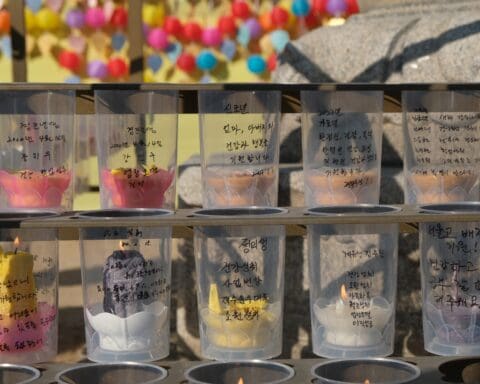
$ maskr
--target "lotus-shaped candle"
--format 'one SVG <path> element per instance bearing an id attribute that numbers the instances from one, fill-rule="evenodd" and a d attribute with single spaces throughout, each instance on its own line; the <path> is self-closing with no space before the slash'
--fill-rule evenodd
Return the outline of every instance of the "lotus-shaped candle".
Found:
<path id="1" fill-rule="evenodd" d="M 275 180 L 275 172 L 271 169 L 257 171 L 253 170 L 237 170 L 226 167 L 225 169 L 207 170 L 205 181 L 205 192 L 210 206 L 228 206 L 271 205 L 272 193 L 269 189 Z"/>
<path id="2" fill-rule="evenodd" d="M 103 185 L 113 207 L 120 208 L 161 208 L 164 203 L 164 195 L 174 180 L 174 172 L 153 167 L 149 169 L 119 168 L 111 170 L 107 169 L 102 170 L 101 175 Z"/>
<path id="3" fill-rule="evenodd" d="M 210 297 L 208 307 L 201 310 L 201 318 L 206 327 L 205 331 L 210 342 L 218 347 L 236 349 L 257 348 L 261 348 L 267 345 L 271 340 L 275 331 L 279 329 L 280 321 L 281 306 L 279 302 L 273 303 L 268 303 L 267 299 L 253 300 L 246 300 L 240 301 L 233 299 L 224 307 L 219 302 L 216 285 L 212 284 L 210 290 Z"/>
<path id="4" fill-rule="evenodd" d="M 67 171 L 44 174 L 40 172 L 27 170 L 11 173 L 0 169 L 0 185 L 7 196 L 8 203 L 10 207 L 19 208 L 57 208 L 61 206 L 64 193 L 69 186 L 71 181 L 71 172 Z"/>
<path id="5" fill-rule="evenodd" d="M 112 351 L 138 351 L 151 349 L 153 343 L 158 340 L 157 334 L 162 331 L 168 317 L 168 307 L 159 301 L 148 305 L 143 305 L 143 310 L 135 313 L 127 317 L 122 317 L 103 311 L 103 305 L 100 304 L 90 309 L 86 309 L 86 316 L 91 327 L 98 333 L 100 348 Z"/>

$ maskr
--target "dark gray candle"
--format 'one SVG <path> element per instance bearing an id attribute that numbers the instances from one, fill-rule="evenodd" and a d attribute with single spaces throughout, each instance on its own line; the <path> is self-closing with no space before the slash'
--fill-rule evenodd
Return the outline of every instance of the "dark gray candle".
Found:
<path id="1" fill-rule="evenodd" d="M 149 297 L 145 297 L 148 292 L 145 286 L 145 275 L 146 263 L 144 258 L 141 253 L 135 250 L 116 250 L 108 257 L 103 269 L 103 285 L 104 295 L 103 308 L 105 312 L 111 313 L 123 318 L 127 317 L 142 310 L 142 305 Z"/>

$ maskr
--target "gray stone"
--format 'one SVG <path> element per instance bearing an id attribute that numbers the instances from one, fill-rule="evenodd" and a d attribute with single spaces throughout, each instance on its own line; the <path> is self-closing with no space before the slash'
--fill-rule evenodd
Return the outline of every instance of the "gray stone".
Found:
<path id="1" fill-rule="evenodd" d="M 477 43 L 480 30 L 480 2 L 472 0 L 454 2 L 414 3 L 375 10 L 351 17 L 343 26 L 318 28 L 289 44 L 280 56 L 280 64 L 273 77 L 274 81 L 291 83 L 298 82 L 475 82 L 480 80 L 480 47 Z"/>

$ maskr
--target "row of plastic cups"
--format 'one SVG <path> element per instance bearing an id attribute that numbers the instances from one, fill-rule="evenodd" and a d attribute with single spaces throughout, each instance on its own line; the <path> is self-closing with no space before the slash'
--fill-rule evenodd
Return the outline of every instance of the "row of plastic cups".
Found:
<path id="1" fill-rule="evenodd" d="M 96 115 L 77 115 L 79 142 L 88 139 L 89 124 L 97 131 L 91 138 L 97 141 L 101 208 L 174 208 L 177 160 L 178 92 L 171 90 L 142 90 L 96 89 L 94 94 Z M 280 147 L 280 116 L 281 92 L 272 90 L 253 91 L 203 90 L 199 92 L 200 153 L 201 157 L 204 207 L 250 205 L 277 206 L 278 170 Z M 305 205 L 375 203 L 379 201 L 381 161 L 383 93 L 379 91 L 303 91 L 301 95 Z M 2 124 L 0 135 L 0 206 L 16 208 L 55 208 L 70 210 L 73 204 L 75 91 L 29 91 L 0 91 L 0 117 Z M 478 200 L 479 188 L 475 157 L 480 140 L 473 124 L 478 118 L 476 110 L 460 109 L 468 100 L 476 97 L 453 92 L 437 93 L 432 98 L 429 92 L 406 92 L 404 96 L 405 118 L 405 148 L 406 202 L 411 204 L 471 200 Z M 435 100 L 448 101 L 437 105 Z"/>
<path id="2" fill-rule="evenodd" d="M 171 227 L 161 221 L 172 212 L 155 210 L 86 211 L 75 217 L 85 219 L 80 232 L 82 278 L 88 359 L 101 362 L 122 361 L 155 361 L 169 354 L 169 316 L 171 281 Z M 194 234 L 198 307 L 202 356 L 222 360 L 271 358 L 281 354 L 284 289 L 285 226 L 281 225 L 218 225 L 214 219 L 220 217 L 268 217 L 286 212 L 279 208 L 236 208 L 204 210 L 195 214 L 206 216 L 211 223 L 195 227 Z M 313 349 L 316 354 L 327 357 L 385 356 L 393 352 L 394 322 L 396 301 L 398 224 L 342 224 L 313 224 L 308 226 L 309 275 Z M 16 220 L 12 221 L 11 214 L 4 214 L 1 228 L 0 299 L 0 351 L 3 361 L 25 363 L 49 360 L 55 356 L 57 345 L 58 307 L 57 303 L 58 255 L 55 229 L 23 229 L 18 227 L 23 215 L 15 212 Z M 425 349 L 443 355 L 478 354 L 479 321 L 475 292 L 478 288 L 479 275 L 478 221 L 454 222 L 432 222 L 420 224 Z M 325 207 L 308 210 L 311 215 L 363 215 L 372 216 L 395 212 L 396 208 L 385 206 L 355 206 L 351 207 Z M 463 214 L 480 211 L 478 204 L 431 207 L 432 212 L 451 212 Z M 155 226 L 142 225 L 142 220 L 156 220 Z M 23 218 L 38 217 L 39 213 L 25 213 Z M 294 299 L 287 293 L 287 300 Z"/>
<path id="3" fill-rule="evenodd" d="M 319 383 L 339 384 L 375 382 L 402 384 L 411 382 L 420 376 L 420 369 L 414 365 L 399 360 L 372 358 L 368 359 L 334 360 L 319 363 L 312 367 L 311 374 Z M 184 372 L 185 379 L 192 384 L 236 384 L 240 383 L 277 384 L 294 380 L 295 370 L 290 366 L 282 363 L 253 360 L 244 360 L 232 362 L 212 362 L 195 365 Z M 87 382 L 93 382 L 97 384 L 111 384 L 126 381 L 139 384 L 152 384 L 160 382 L 166 379 L 169 371 L 159 366 L 150 364 L 127 363 L 93 364 L 84 364 L 61 371 L 56 376 L 56 382 L 60 384 L 83 384 Z M 41 375 L 37 369 L 26 366 L 0 364 L 0 373 L 5 384 L 24 384 L 36 381 Z"/>

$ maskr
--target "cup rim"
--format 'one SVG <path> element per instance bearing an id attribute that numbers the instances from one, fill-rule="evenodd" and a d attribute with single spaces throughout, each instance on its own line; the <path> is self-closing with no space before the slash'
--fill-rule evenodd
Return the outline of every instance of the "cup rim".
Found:
<path id="1" fill-rule="evenodd" d="M 320 216 L 356 216 L 363 215 L 367 214 L 371 216 L 374 215 L 383 215 L 391 213 L 397 213 L 403 210 L 399 207 L 390 205 L 378 204 L 353 204 L 351 205 L 329 205 L 313 207 L 307 209 L 306 213 L 313 215 Z"/>
<path id="2" fill-rule="evenodd" d="M 119 209 L 114 208 L 110 209 L 104 209 L 90 210 L 79 212 L 72 217 L 85 219 L 90 220 L 110 220 L 127 219 L 142 218 L 149 217 L 156 218 L 173 215 L 175 211 L 171 210 L 158 208 L 139 208 Z"/>
<path id="3" fill-rule="evenodd" d="M 475 215 L 480 213 L 480 202 L 475 202 L 463 202 L 443 203 L 439 203 L 427 204 L 419 206 L 420 213 L 440 214 L 444 214 L 451 215 L 449 214 Z M 477 209 L 472 211 L 472 207 Z"/>
<path id="4" fill-rule="evenodd" d="M 78 365 L 63 370 L 55 375 L 55 381 L 60 384 L 70 384 L 62 380 L 61 381 L 61 376 L 69 372 L 84 369 L 88 369 L 91 367 L 109 367 L 113 366 L 128 367 L 147 367 L 160 373 L 160 377 L 141 383 L 142 384 L 154 384 L 159 382 L 165 379 L 168 375 L 168 371 L 164 368 L 160 366 L 154 364 L 139 362 L 135 362 L 125 361 L 123 362 L 95 363 L 90 363 Z"/>
<path id="5" fill-rule="evenodd" d="M 198 217 L 259 217 L 271 215 L 276 215 L 288 213 L 288 209 L 279 207 L 257 206 L 233 206 L 231 207 L 226 207 L 204 208 L 193 211 L 191 215 Z"/>
<path id="6" fill-rule="evenodd" d="M 184 375 L 185 379 L 189 382 L 191 382 L 191 380 L 195 380 L 195 384 L 212 384 L 205 381 L 201 381 L 197 380 L 190 377 L 191 371 L 192 371 L 200 367 L 207 367 L 215 365 L 238 364 L 249 364 L 253 366 L 259 366 L 272 365 L 280 368 L 284 370 L 287 375 L 285 378 L 279 379 L 274 381 L 270 381 L 269 384 L 277 384 L 285 382 L 293 378 L 295 374 L 295 370 L 291 367 L 285 364 L 273 361 L 269 361 L 256 359 L 252 360 L 245 359 L 245 360 L 218 361 L 206 362 L 196 365 L 185 370 Z"/>
<path id="7" fill-rule="evenodd" d="M 12 368 L 15 370 L 21 370 L 25 372 L 25 371 L 32 374 L 32 377 L 26 379 L 22 381 L 17 382 L 17 384 L 24 384 L 32 382 L 37 379 L 40 378 L 41 374 L 39 370 L 33 367 L 25 365 L 8 363 L 0 363 L 0 370 L 3 368 L 8 368 L 6 369 Z"/>
<path id="8" fill-rule="evenodd" d="M 316 369 L 320 367 L 325 366 L 330 364 L 334 364 L 342 362 L 359 362 L 384 363 L 388 363 L 403 367 L 411 372 L 412 376 L 405 380 L 398 380 L 388 381 L 388 384 L 400 384 L 412 382 L 412 381 L 417 379 L 421 375 L 421 371 L 419 367 L 405 361 L 401 360 L 383 357 L 360 357 L 356 358 L 346 358 L 330 359 L 316 364 L 311 368 L 310 372 L 313 377 L 322 381 L 327 384 L 355 384 L 350 382 L 336 380 L 323 377 L 315 373 Z"/>

